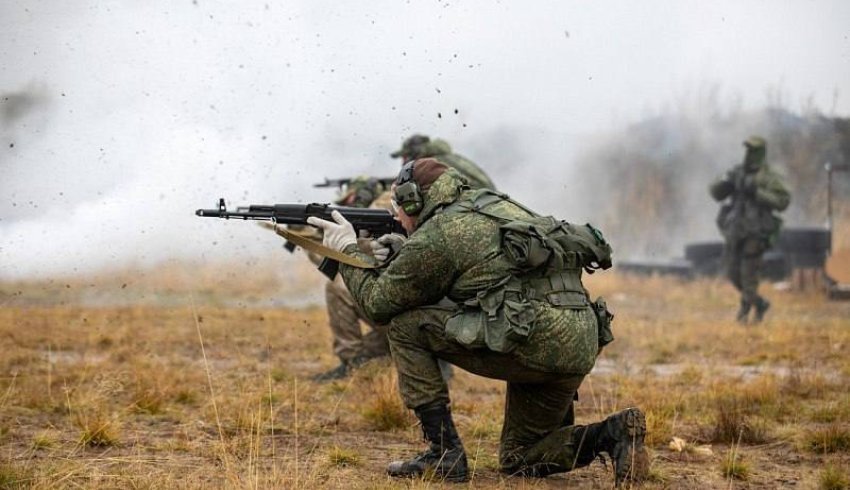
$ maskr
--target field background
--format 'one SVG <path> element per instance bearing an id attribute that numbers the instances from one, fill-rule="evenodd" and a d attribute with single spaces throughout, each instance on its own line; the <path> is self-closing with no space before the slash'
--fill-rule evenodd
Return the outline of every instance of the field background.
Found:
<path id="1" fill-rule="evenodd" d="M 65 280 L 0 284 L 0 488 L 428 488 L 437 482 L 388 480 L 383 469 L 391 458 L 410 455 L 421 449 L 420 431 L 398 400 L 394 371 L 388 361 L 369 364 L 348 380 L 316 385 L 307 378 L 335 364 L 320 295 L 322 278 L 303 262 L 281 275 L 277 269 L 234 265 L 207 271 L 199 264 L 166 263 L 155 269 L 123 271 Z M 586 281 L 594 295 L 604 295 L 615 310 L 615 342 L 606 349 L 580 391 L 578 422 L 593 422 L 616 410 L 636 404 L 647 412 L 652 460 L 649 488 L 847 488 L 850 459 L 850 302 L 830 302 L 817 292 L 800 293 L 762 285 L 774 305 L 765 324 L 743 327 L 733 321 L 738 298 L 723 280 L 683 282 L 671 278 L 622 276 L 615 271 L 591 276 Z M 504 384 L 458 371 L 452 383 L 453 409 L 473 467 L 472 488 L 609 488 L 613 479 L 610 467 L 598 462 L 583 470 L 539 480 L 508 477 L 497 472 L 497 447 L 503 407 Z M 847 253 L 840 251 L 829 267 L 847 271 Z"/>

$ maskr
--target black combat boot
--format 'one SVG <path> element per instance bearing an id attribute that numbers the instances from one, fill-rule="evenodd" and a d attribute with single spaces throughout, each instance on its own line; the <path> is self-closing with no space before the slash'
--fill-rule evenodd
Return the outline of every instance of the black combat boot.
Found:
<path id="1" fill-rule="evenodd" d="M 740 307 L 736 316 L 737 323 L 746 324 L 747 322 L 749 313 L 752 305 L 749 301 L 742 299 L 740 305 Z"/>
<path id="2" fill-rule="evenodd" d="M 770 308 L 770 303 L 760 296 L 756 301 L 755 307 L 754 322 L 758 323 L 762 321 L 766 312 Z"/>
<path id="3" fill-rule="evenodd" d="M 327 382 L 346 378 L 350 372 L 350 367 L 344 362 L 342 362 L 336 367 L 313 376 L 310 379 L 316 382 Z"/>
<path id="4" fill-rule="evenodd" d="M 577 427 L 573 433 L 571 445 L 576 448 L 574 468 L 586 466 L 602 453 L 606 453 L 612 460 L 615 472 L 615 482 L 617 487 L 625 481 L 640 481 L 645 475 L 648 464 L 648 460 L 644 446 L 644 440 L 646 432 L 646 425 L 644 413 L 637 408 L 629 408 L 613 415 L 601 422 L 582 427 Z"/>
<path id="5" fill-rule="evenodd" d="M 332 369 L 311 377 L 312 380 L 318 382 L 325 382 L 343 379 L 351 375 L 353 371 L 375 358 L 376 357 L 357 356 L 347 360 L 342 360 L 338 366 Z"/>
<path id="6" fill-rule="evenodd" d="M 432 407 L 414 411 L 421 423 L 425 439 L 431 444 L 428 449 L 407 461 L 394 461 L 389 464 L 387 471 L 390 476 L 399 477 L 418 477 L 431 473 L 439 479 L 451 482 L 462 482 L 468 480 L 467 458 L 447 405 L 443 404 Z"/>

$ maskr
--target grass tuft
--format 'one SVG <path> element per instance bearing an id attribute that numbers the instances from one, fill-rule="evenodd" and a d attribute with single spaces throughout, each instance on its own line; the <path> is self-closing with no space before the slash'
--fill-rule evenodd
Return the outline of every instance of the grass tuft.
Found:
<path id="1" fill-rule="evenodd" d="M 822 490 L 845 490 L 850 488 L 850 478 L 845 470 L 832 464 L 828 464 L 821 472 L 819 476 L 819 488 Z"/>
<path id="2" fill-rule="evenodd" d="M 33 484 L 34 476 L 29 468 L 21 467 L 5 462 L 0 462 L 0 489 L 5 490 L 12 490 L 32 488 Z"/>
<path id="3" fill-rule="evenodd" d="M 165 403 L 165 398 L 162 392 L 153 387 L 143 387 L 139 386 L 134 394 L 133 407 L 136 411 L 153 415 L 162 413 L 164 411 Z"/>
<path id="4" fill-rule="evenodd" d="M 277 383 L 281 383 L 289 380 L 293 376 L 285 370 L 277 367 L 272 369 L 270 374 L 273 381 Z"/>
<path id="5" fill-rule="evenodd" d="M 850 452 L 850 428 L 842 424 L 834 423 L 826 426 L 808 431 L 804 440 L 804 446 L 811 451 L 817 453 L 823 453 Z"/>
<path id="6" fill-rule="evenodd" d="M 118 433 L 119 429 L 117 422 L 113 419 L 109 418 L 103 411 L 97 410 L 86 413 L 78 413 L 74 421 L 75 425 L 82 431 L 79 437 L 79 443 L 84 446 L 91 447 L 108 447 L 118 445 L 119 441 Z"/>
<path id="7" fill-rule="evenodd" d="M 744 462 L 739 452 L 733 447 L 729 452 L 728 456 L 724 458 L 721 462 L 720 468 L 723 475 L 726 479 L 734 479 L 744 481 L 748 479 L 750 473 L 750 469 L 748 464 Z"/>
<path id="8" fill-rule="evenodd" d="M 672 438 L 674 428 L 674 424 L 677 419 L 677 413 L 673 407 L 661 406 L 656 408 L 647 408 L 645 412 L 647 431 L 645 444 L 651 447 L 662 445 Z"/>
<path id="9" fill-rule="evenodd" d="M 747 414 L 748 408 L 737 395 L 718 399 L 715 409 L 714 427 L 712 438 L 714 442 L 758 444 L 766 442 L 768 438 L 767 430 L 764 422 Z"/>
<path id="10" fill-rule="evenodd" d="M 38 433 L 33 437 L 32 444 L 32 448 L 35 450 L 41 449 L 45 449 L 56 446 L 57 440 L 56 434 L 54 431 L 46 430 Z"/>
<path id="11" fill-rule="evenodd" d="M 476 439 L 497 440 L 501 430 L 501 420 L 488 415 L 480 415 L 472 419 L 468 426 L 468 430 L 469 436 Z"/>
<path id="12" fill-rule="evenodd" d="M 380 431 L 388 431 L 407 427 L 412 424 L 411 415 L 402 402 L 397 388 L 396 375 L 395 371 L 384 371 L 369 382 L 371 396 L 368 400 L 364 400 L 363 408 L 361 414 L 371 427 Z"/>
<path id="13" fill-rule="evenodd" d="M 342 467 L 355 466 L 360 464 L 360 455 L 353 449 L 342 448 L 335 445 L 330 450 L 328 453 L 328 461 L 333 466 Z"/>
<path id="14" fill-rule="evenodd" d="M 174 396 L 174 401 L 179 404 L 186 405 L 192 405 L 196 404 L 198 400 L 198 396 L 196 392 L 190 389 L 186 388 L 178 390 Z"/>

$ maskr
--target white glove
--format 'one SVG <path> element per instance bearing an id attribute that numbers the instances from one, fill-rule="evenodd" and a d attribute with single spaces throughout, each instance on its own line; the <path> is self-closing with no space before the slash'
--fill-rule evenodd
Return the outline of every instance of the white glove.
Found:
<path id="1" fill-rule="evenodd" d="M 357 243 L 357 237 L 353 227 L 337 210 L 331 212 L 331 216 L 335 222 L 327 221 L 314 217 L 307 218 L 307 223 L 323 230 L 324 234 L 323 240 L 323 244 L 327 247 L 340 252 L 349 245 Z"/>
<path id="2" fill-rule="evenodd" d="M 391 255 L 397 252 L 406 240 L 406 236 L 396 233 L 389 234 L 386 234 L 369 243 L 374 258 L 380 262 L 385 262 L 389 257 Z"/>

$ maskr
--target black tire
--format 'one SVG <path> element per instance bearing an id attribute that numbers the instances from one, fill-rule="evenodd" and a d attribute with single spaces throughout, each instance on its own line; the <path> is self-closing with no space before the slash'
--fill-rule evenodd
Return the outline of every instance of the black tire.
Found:
<path id="1" fill-rule="evenodd" d="M 789 266 L 785 256 L 780 252 L 772 250 L 765 253 L 762 260 L 762 268 L 761 275 L 764 279 L 775 282 L 781 281 L 787 278 L 790 272 Z"/>
<path id="2" fill-rule="evenodd" d="M 787 228 L 781 231 L 777 247 L 785 256 L 790 267 L 823 267 L 831 247 L 831 233 L 828 229 L 817 227 L 808 227 L 806 228 Z"/>
<path id="3" fill-rule="evenodd" d="M 698 242 L 689 244 L 685 246 L 685 258 L 695 264 L 705 261 L 712 261 L 720 259 L 723 255 L 725 244 L 721 241 L 714 241 L 710 242 Z"/>
<path id="4" fill-rule="evenodd" d="M 831 245 L 831 231 L 825 228 L 815 227 L 804 228 L 788 228 L 781 230 L 779 238 L 779 246 L 785 253 L 819 254 L 828 252 Z"/>

